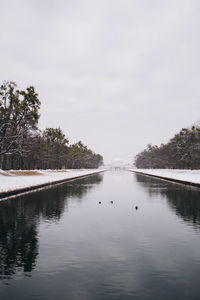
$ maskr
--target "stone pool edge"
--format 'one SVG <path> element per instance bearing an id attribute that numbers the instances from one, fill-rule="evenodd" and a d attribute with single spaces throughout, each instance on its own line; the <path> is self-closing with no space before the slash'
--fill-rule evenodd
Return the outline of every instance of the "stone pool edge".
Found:
<path id="1" fill-rule="evenodd" d="M 15 197 L 32 192 L 35 192 L 43 189 L 46 188 L 61 184 L 71 181 L 94 175 L 107 171 L 106 169 L 102 169 L 104 170 L 94 171 L 94 172 L 82 175 L 75 176 L 68 178 L 52 181 L 44 183 L 26 187 L 7 191 L 0 192 L 0 201 Z"/>
<path id="2" fill-rule="evenodd" d="M 135 170 L 129 169 L 130 172 L 132 172 L 143 175 L 147 176 L 152 177 L 163 180 L 168 181 L 179 184 L 182 184 L 195 187 L 200 188 L 200 183 L 195 183 L 190 181 L 186 181 L 178 179 L 176 179 L 168 177 L 156 175 L 143 172 Z"/>

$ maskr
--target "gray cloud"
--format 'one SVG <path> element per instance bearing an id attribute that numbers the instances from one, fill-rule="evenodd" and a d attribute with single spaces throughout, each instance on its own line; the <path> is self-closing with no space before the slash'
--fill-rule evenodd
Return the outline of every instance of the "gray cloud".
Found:
<path id="1" fill-rule="evenodd" d="M 130 161 L 137 152 L 141 150 L 150 142 L 157 144 L 165 142 L 183 127 L 188 126 L 199 120 L 200 103 L 199 99 L 200 91 L 199 85 L 200 65 L 199 59 L 200 43 L 199 30 L 200 22 L 199 13 L 200 5 L 198 0 L 180 0 L 158 1 L 139 0 L 65 1 L 6 1 L 1 1 L 1 13 L 0 24 L 1 32 L 0 47 L 1 51 L 0 62 L 1 70 L 0 79 L 14 80 L 23 88 L 31 84 L 35 86 L 40 96 L 42 103 L 40 126 L 44 128 L 48 126 L 60 126 L 72 142 L 80 139 L 97 152 L 103 154 L 107 163 L 114 157 L 121 157 L 126 161 Z"/>

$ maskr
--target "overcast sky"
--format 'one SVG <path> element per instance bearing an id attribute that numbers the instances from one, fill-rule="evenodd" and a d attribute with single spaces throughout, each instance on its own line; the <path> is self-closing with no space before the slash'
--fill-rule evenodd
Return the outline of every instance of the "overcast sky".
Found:
<path id="1" fill-rule="evenodd" d="M 0 20 L 0 81 L 7 80 L 15 81 L 21 89 L 30 85 L 34 85 L 42 103 L 40 125 L 41 129 L 60 126 L 72 143 L 81 140 L 96 152 L 103 155 L 105 162 L 109 162 L 112 158 L 120 157 L 126 162 L 131 162 L 134 156 L 149 143 L 158 144 L 167 142 L 171 137 L 183 127 L 187 127 L 200 120 L 200 0 L 194 0 L 23 0 L 0 0 L 1 7 Z"/>

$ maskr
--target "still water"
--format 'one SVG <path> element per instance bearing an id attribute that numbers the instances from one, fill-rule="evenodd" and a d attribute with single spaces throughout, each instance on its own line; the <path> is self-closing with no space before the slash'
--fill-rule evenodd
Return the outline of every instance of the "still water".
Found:
<path id="1" fill-rule="evenodd" d="M 200 190 L 124 171 L 116 172 L 103 173 L 16 198 L 0 202 L 0 299 L 4 300 L 55 299 L 92 299 L 150 299 L 154 300 L 161 299 L 200 299 Z M 139 206 L 137 211 L 134 206 Z"/>

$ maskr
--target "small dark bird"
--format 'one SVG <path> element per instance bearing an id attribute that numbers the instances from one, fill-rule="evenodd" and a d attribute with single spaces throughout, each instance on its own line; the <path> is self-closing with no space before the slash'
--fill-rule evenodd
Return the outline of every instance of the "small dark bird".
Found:
<path id="1" fill-rule="evenodd" d="M 110 201 L 111 204 L 113 204 L 113 201 Z"/>
<path id="2" fill-rule="evenodd" d="M 99 204 L 101 204 L 101 201 L 99 201 Z"/>
<path id="3" fill-rule="evenodd" d="M 136 211 L 138 208 L 138 206 L 135 206 Z"/>

